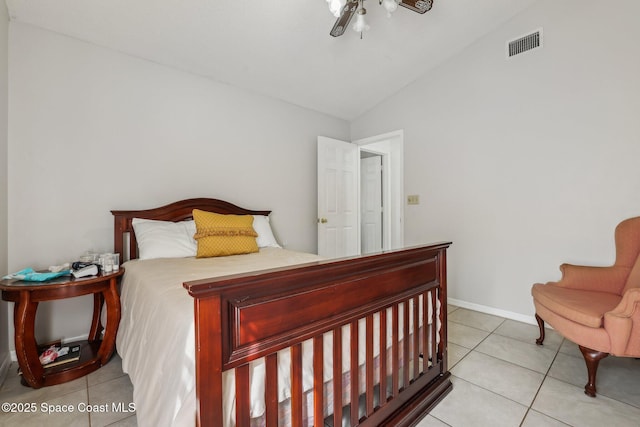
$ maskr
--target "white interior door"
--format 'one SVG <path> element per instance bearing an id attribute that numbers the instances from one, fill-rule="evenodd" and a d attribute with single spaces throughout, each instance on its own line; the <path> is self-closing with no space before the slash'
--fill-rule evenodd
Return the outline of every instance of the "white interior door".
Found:
<path id="1" fill-rule="evenodd" d="M 382 156 L 378 155 L 369 157 L 361 158 L 360 163 L 361 179 L 360 184 L 361 204 L 360 202 L 361 218 L 361 245 L 363 254 L 377 252 L 383 249 L 382 241 L 383 237 L 382 229 L 383 225 L 382 220 L 383 209 L 382 202 Z"/>
<path id="2" fill-rule="evenodd" d="M 359 150 L 357 145 L 346 142 L 319 136 L 318 143 L 318 254 L 327 258 L 331 258 L 358 255 L 360 250 L 358 195 Z"/>

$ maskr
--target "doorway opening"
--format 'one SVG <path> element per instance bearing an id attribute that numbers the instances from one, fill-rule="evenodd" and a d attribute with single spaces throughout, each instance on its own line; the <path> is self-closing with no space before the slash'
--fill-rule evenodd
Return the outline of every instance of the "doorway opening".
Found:
<path id="1" fill-rule="evenodd" d="M 318 254 L 327 258 L 336 258 L 399 248 L 404 246 L 403 213 L 403 131 L 398 131 L 351 142 L 342 141 L 320 136 L 318 138 L 318 218 Z"/>
<path id="2" fill-rule="evenodd" d="M 368 151 L 366 148 L 360 148 L 360 224 L 361 246 L 361 254 L 366 254 L 378 252 L 383 250 L 384 235 L 383 216 L 384 218 L 383 205 L 384 194 L 383 185 L 383 155 L 372 151 Z"/>
<path id="3" fill-rule="evenodd" d="M 376 225 L 367 225 L 365 231 L 365 221 L 370 221 L 369 217 L 365 218 L 365 210 L 370 206 L 378 205 L 377 193 L 372 193 L 362 176 L 363 172 L 363 166 L 361 162 L 360 199 L 361 243 L 362 254 L 384 250 L 396 249 L 404 247 L 404 238 L 403 215 L 404 211 L 403 158 L 403 131 L 399 130 L 354 141 L 353 143 L 359 146 L 361 160 L 377 156 L 381 161 L 380 181 L 381 187 L 380 228 Z M 371 232 L 381 230 L 380 247 L 377 238 L 366 236 Z M 365 160 L 365 162 L 373 162 L 373 160 Z"/>

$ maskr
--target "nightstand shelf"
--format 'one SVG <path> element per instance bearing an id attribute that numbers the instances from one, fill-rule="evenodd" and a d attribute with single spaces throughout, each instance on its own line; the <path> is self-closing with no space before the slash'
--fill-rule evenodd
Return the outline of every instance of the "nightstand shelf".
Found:
<path id="1" fill-rule="evenodd" d="M 65 343 L 64 346 L 68 346 L 81 345 L 80 355 L 80 359 L 51 367 L 43 366 L 45 380 L 42 386 L 47 386 L 62 383 L 85 375 L 98 369 L 101 365 L 98 355 L 99 349 L 102 343 L 102 340 L 91 342 L 85 340 Z"/>

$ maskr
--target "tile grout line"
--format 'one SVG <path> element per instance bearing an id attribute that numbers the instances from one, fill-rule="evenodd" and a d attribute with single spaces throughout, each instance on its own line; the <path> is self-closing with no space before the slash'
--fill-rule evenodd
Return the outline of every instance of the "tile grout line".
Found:
<path id="1" fill-rule="evenodd" d="M 463 361 L 472 351 L 494 332 L 489 332 L 487 336 L 481 340 L 481 341 L 468 351 L 465 355 L 460 358 L 456 364 L 457 365 Z M 448 319 L 446 321 L 456 323 L 463 326 L 469 326 L 458 322 L 453 321 L 448 316 L 459 309 L 459 307 L 447 313 Z M 431 416 L 446 425 L 452 427 L 452 426 L 444 421 L 429 413 L 428 416 Z M 505 319 L 497 326 L 499 327 L 506 319 Z M 449 369 L 450 374 L 452 368 L 453 370 L 453 365 Z M 468 348 L 458 344 L 457 345 L 461 347 Z M 481 330 L 484 332 L 488 332 L 488 331 Z M 481 329 L 473 328 L 479 330 Z M 496 327 L 494 330 L 498 328 Z"/>
<path id="2" fill-rule="evenodd" d="M 86 386 L 86 402 L 88 406 L 90 404 L 89 399 L 89 383 L 88 376 L 89 375 L 85 376 Z M 88 427 L 91 427 L 91 411 L 87 411 L 87 413 Z"/>
<path id="3" fill-rule="evenodd" d="M 538 388 L 519 426 L 522 427 L 522 426 L 527 417 L 527 416 L 532 409 L 532 407 L 536 400 L 539 394 L 542 387 L 546 380 L 551 369 L 557 358 L 560 353 L 560 350 L 565 340 L 564 337 L 563 339 L 558 347 L 555 354 L 544 375 L 543 379 L 538 387 Z M 559 422 L 567 424 L 559 420 L 545 413 L 541 412 L 542 414 Z M 543 347 L 543 343 L 538 346 Z"/>
<path id="4" fill-rule="evenodd" d="M 87 403 L 90 404 L 91 404 L 91 395 L 90 388 L 93 387 L 89 385 L 89 382 L 87 378 Z"/>
<path id="5" fill-rule="evenodd" d="M 478 342 L 474 347 L 469 349 L 469 350 L 465 355 L 460 358 L 456 364 L 457 365 L 463 361 L 470 353 L 476 350 L 476 348 L 490 336 L 495 332 L 491 331 L 488 331 L 475 328 L 474 329 L 483 331 L 484 332 L 488 332 L 488 335 Z M 467 326 L 470 327 L 470 326 L 459 323 L 454 321 L 454 323 L 456 323 L 463 326 Z M 494 330 L 498 328 L 507 319 L 505 319 Z M 463 348 L 468 348 L 459 344 L 455 344 Z M 450 371 L 455 366 L 451 366 L 449 370 Z M 479 352 L 483 355 L 484 353 Z"/>
<path id="6" fill-rule="evenodd" d="M 504 319 L 499 325 L 477 344 L 464 355 L 456 364 L 456 365 L 460 363 L 470 354 L 474 351 L 476 351 L 480 354 L 484 355 L 521 368 L 527 369 L 533 372 L 541 373 L 530 369 L 516 364 L 481 352 L 476 349 L 479 345 L 495 333 L 495 331 L 508 319 Z M 494 391 L 484 387 L 462 378 L 451 375 L 461 381 L 465 382 L 482 389 L 492 394 L 510 401 L 527 409 L 520 425 L 521 426 L 529 411 L 530 406 L 532 405 L 535 400 L 535 395 L 529 407 L 527 407 L 521 403 L 509 398 Z M 450 425 L 436 417 L 432 415 L 435 418 L 442 422 L 448 426 Z M 546 378 L 546 374 L 542 381 L 540 387 L 544 381 L 544 378 Z M 497 334 L 499 336 L 503 335 Z M 536 394 L 537 397 L 537 391 Z"/>
<path id="7" fill-rule="evenodd" d="M 542 386 L 548 375 L 561 349 L 564 338 L 555 352 L 554 357 L 546 371 L 530 404 L 526 406 L 521 403 L 481 386 L 462 378 L 456 377 L 458 379 L 469 383 L 495 395 L 499 396 L 513 402 L 526 408 L 526 410 L 522 420 L 518 426 L 522 427 L 522 426 L 534 403 Z M 534 370 L 509 361 L 504 360 L 488 354 L 478 351 L 477 348 L 479 346 L 492 335 L 495 334 L 499 336 L 515 340 L 520 342 L 527 343 L 526 341 L 503 335 L 495 332 L 508 319 L 504 319 L 499 325 L 477 344 L 458 361 L 456 365 L 463 361 L 471 352 L 475 351 L 486 356 L 494 358 L 503 362 L 541 374 L 540 372 Z M 566 425 L 568 424 L 546 414 L 542 413 L 544 415 Z M 456 323 L 473 328 L 473 327 L 453 321 Z M 473 329 L 482 330 L 477 328 Z"/>
<path id="8" fill-rule="evenodd" d="M 500 358 L 478 351 L 477 348 L 483 342 L 496 332 L 495 331 L 508 319 L 504 319 L 501 323 L 472 349 L 459 360 L 458 364 L 472 352 L 475 351 L 478 353 L 512 365 L 521 368 L 540 374 L 540 372 L 534 370 Z M 526 406 L 510 398 L 502 395 L 492 390 L 488 389 L 484 387 L 462 378 L 456 377 L 461 380 L 467 382 L 471 384 L 495 395 L 499 396 L 524 407 Z M 530 407 L 533 403 L 537 395 L 537 391 L 532 402 L 527 409 L 523 418 L 523 422 L 527 415 Z M 513 338 L 504 336 L 497 333 L 496 335 L 507 338 L 513 339 L 517 341 L 524 342 Z M 546 377 L 546 373 L 538 389 L 539 390 Z M 547 373 L 553 363 L 552 361 L 547 371 Z M 554 358 L 555 361 L 555 355 Z"/>

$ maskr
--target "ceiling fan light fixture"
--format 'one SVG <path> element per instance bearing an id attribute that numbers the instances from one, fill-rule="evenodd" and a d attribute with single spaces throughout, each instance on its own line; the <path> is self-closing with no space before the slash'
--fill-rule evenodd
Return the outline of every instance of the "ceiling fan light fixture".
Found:
<path id="1" fill-rule="evenodd" d="M 367 13 L 365 8 L 361 7 L 359 8 L 357 12 L 356 21 L 352 27 L 355 32 L 357 32 L 361 33 L 370 29 L 370 27 L 367 23 L 365 17 L 366 13 Z"/>
<path id="2" fill-rule="evenodd" d="M 329 9 L 332 14 L 337 18 L 341 16 L 343 9 L 347 2 L 347 0 L 326 0 L 329 5 Z"/>
<path id="3" fill-rule="evenodd" d="M 383 6 L 387 13 L 387 17 L 389 17 L 390 18 L 392 13 L 396 11 L 398 7 L 398 1 L 396 0 L 380 0 L 380 4 Z"/>
<path id="4" fill-rule="evenodd" d="M 326 0 L 332 13 L 338 18 L 330 32 L 331 37 L 338 37 L 343 35 L 345 31 L 349 26 L 354 14 L 356 19 L 352 27 L 355 32 L 359 32 L 362 40 L 364 30 L 368 31 L 370 27 L 367 22 L 365 16 L 367 11 L 363 6 L 365 0 Z M 399 6 L 420 14 L 427 12 L 432 8 L 434 0 L 378 0 L 379 5 L 383 7 L 387 13 L 388 18 L 397 10 Z"/>

